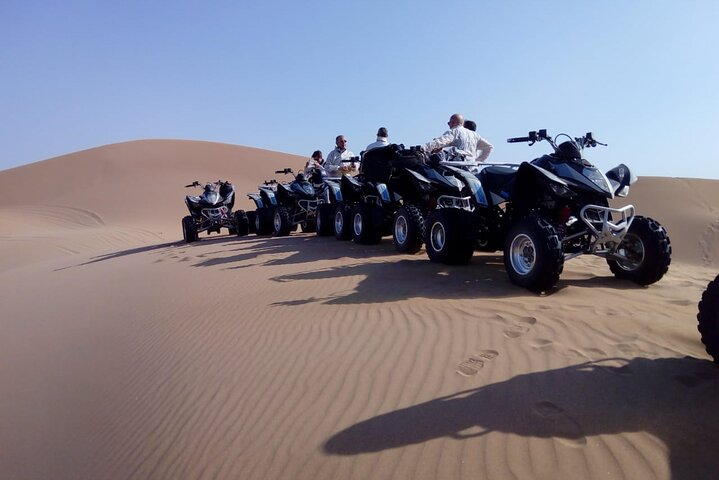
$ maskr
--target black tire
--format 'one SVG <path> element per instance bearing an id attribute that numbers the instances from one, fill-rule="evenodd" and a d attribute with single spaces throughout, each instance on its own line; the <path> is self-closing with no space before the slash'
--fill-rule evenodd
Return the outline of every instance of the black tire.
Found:
<path id="1" fill-rule="evenodd" d="M 273 224 L 272 220 L 275 209 L 271 208 L 264 207 L 256 209 L 255 214 L 255 231 L 257 235 L 268 235 L 272 233 L 273 229 Z"/>
<path id="2" fill-rule="evenodd" d="M 606 259 L 610 269 L 616 278 L 630 280 L 642 286 L 650 285 L 660 280 L 668 270 L 671 260 L 671 245 L 665 229 L 656 221 L 648 217 L 636 216 L 622 242 L 617 250 L 625 259 Z"/>
<path id="3" fill-rule="evenodd" d="M 273 232 L 275 236 L 288 236 L 292 228 L 291 220 L 289 210 L 285 207 L 281 206 L 274 209 L 273 220 Z"/>
<path id="4" fill-rule="evenodd" d="M 405 205 L 398 210 L 395 214 L 393 224 L 393 242 L 396 250 L 400 253 L 414 254 L 420 251 L 423 241 L 425 229 L 423 216 L 419 209 L 413 205 Z"/>
<path id="5" fill-rule="evenodd" d="M 544 292 L 555 286 L 563 269 L 564 257 L 559 238 L 553 226 L 544 219 L 534 216 L 518 220 L 510 228 L 504 245 L 504 265 L 511 282 L 534 292 Z"/>
<path id="6" fill-rule="evenodd" d="M 235 225 L 235 234 L 238 236 L 245 236 L 249 234 L 249 220 L 247 214 L 244 210 L 239 210 L 234 213 Z"/>
<path id="7" fill-rule="evenodd" d="M 197 228 L 194 220 L 191 216 L 187 216 L 182 219 L 182 226 L 183 238 L 186 243 L 191 243 L 197 241 L 199 237 L 198 236 Z"/>
<path id="8" fill-rule="evenodd" d="M 352 238 L 355 243 L 368 245 L 372 244 L 376 244 L 380 242 L 382 237 L 381 229 L 375 223 L 373 217 L 373 205 L 362 203 L 354 206 L 352 213 Z"/>
<path id="9" fill-rule="evenodd" d="M 424 241 L 427 254 L 431 261 L 451 265 L 464 265 L 470 263 L 474 249 L 474 241 L 464 226 L 469 224 L 469 213 L 463 210 L 450 208 L 435 209 L 429 214 L 425 225 Z"/>
<path id="10" fill-rule="evenodd" d="M 316 226 L 316 234 L 319 236 L 328 236 L 334 234 L 332 216 L 334 209 L 334 205 L 324 203 L 319 205 L 317 209 Z"/>
<path id="11" fill-rule="evenodd" d="M 715 363 L 719 366 L 719 275 L 714 280 L 709 283 L 703 294 L 698 306 L 699 311 L 697 315 L 698 323 L 698 329 L 701 335 L 701 340 L 708 354 L 711 355 Z"/>
<path id="12" fill-rule="evenodd" d="M 256 224 L 255 226 L 256 212 L 254 211 L 247 211 L 246 214 L 248 221 L 248 233 L 256 233 Z"/>
<path id="13" fill-rule="evenodd" d="M 349 240 L 352 238 L 351 221 L 351 209 L 341 203 L 336 206 L 333 217 L 333 226 L 334 234 L 337 240 Z"/>

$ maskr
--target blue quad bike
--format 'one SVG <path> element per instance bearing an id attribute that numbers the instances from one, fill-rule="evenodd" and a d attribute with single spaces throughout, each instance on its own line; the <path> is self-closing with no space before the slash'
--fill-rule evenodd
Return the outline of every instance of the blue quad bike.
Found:
<path id="1" fill-rule="evenodd" d="M 280 183 L 275 180 L 267 181 L 260 185 L 258 193 L 249 193 L 248 197 L 255 203 L 256 209 L 252 215 L 248 214 L 248 222 L 253 223 L 253 230 L 258 235 L 264 235 L 287 236 L 300 225 L 303 232 L 314 232 L 316 228 L 317 208 L 325 196 L 324 173 L 322 169 L 313 169 L 307 179 L 302 171 L 295 175 L 291 168 L 275 171 L 276 174 L 294 175 L 293 180 L 289 183 Z"/>

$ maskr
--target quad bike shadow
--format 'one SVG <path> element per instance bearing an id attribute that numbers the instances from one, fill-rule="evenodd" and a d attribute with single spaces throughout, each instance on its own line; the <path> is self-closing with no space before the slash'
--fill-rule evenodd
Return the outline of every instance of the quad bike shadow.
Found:
<path id="1" fill-rule="evenodd" d="M 661 441 L 668 453 L 671 478 L 682 479 L 716 478 L 719 465 L 715 444 L 719 431 L 719 417 L 715 406 L 719 388 L 719 373 L 707 361 L 686 357 L 653 359 L 642 358 L 605 360 L 583 363 L 547 371 L 518 375 L 508 380 L 457 393 L 364 420 L 332 436 L 324 445 L 324 452 L 334 455 L 356 455 L 418 444 L 445 437 L 466 441 L 496 432 L 527 437 L 551 439 L 568 447 L 581 448 L 589 446 L 588 437 L 636 432 L 647 432 Z M 472 452 L 469 444 L 464 451 Z"/>

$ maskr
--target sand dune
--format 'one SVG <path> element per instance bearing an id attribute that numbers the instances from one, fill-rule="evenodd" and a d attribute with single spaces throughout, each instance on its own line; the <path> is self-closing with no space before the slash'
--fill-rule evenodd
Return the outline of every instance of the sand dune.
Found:
<path id="1" fill-rule="evenodd" d="M 642 178 L 628 197 L 641 213 L 658 219 L 669 230 L 675 257 L 666 278 L 647 288 L 615 280 L 601 258 L 578 258 L 567 263 L 556 292 L 541 297 L 510 285 L 499 254 L 475 254 L 471 266 L 451 267 L 430 263 L 425 255 L 397 256 L 388 237 L 379 245 L 363 246 L 300 233 L 285 238 L 212 236 L 190 246 L 181 242 L 184 185 L 194 180 L 230 179 L 241 195 L 279 168 L 303 166 L 304 158 L 236 146 L 184 141 L 143 141 L 108 146 L 0 172 L 0 304 L 2 333 L 0 340 L 0 478 L 207 479 L 483 478 L 592 479 L 715 478 L 719 464 L 712 441 L 719 437 L 719 371 L 707 358 L 696 331 L 696 306 L 702 290 L 718 269 L 719 188 L 714 180 Z M 250 207 L 243 195 L 237 206 Z"/>

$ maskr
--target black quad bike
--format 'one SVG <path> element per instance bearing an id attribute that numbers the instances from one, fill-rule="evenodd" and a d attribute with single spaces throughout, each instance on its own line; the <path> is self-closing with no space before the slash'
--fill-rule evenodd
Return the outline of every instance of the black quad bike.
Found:
<path id="1" fill-rule="evenodd" d="M 635 215 L 635 207 L 610 208 L 608 199 L 627 196 L 630 185 L 637 179 L 623 163 L 604 174 L 581 156 L 585 148 L 600 145 L 588 132 L 586 136 L 572 138 L 563 133 L 552 139 L 544 130 L 530 132 L 528 136 L 508 139 L 509 143 L 546 141 L 555 151 L 518 166 L 487 166 L 476 175 L 479 185 L 478 204 L 472 214 L 462 219 L 464 228 L 458 227 L 456 221 L 446 225 L 429 225 L 430 236 L 436 227 L 463 237 L 470 237 L 488 250 L 504 249 L 504 266 L 512 283 L 536 292 L 546 291 L 556 284 L 563 269 L 564 261 L 583 254 L 592 254 L 605 258 L 613 274 L 618 278 L 627 279 L 641 285 L 648 285 L 659 281 L 668 270 L 671 259 L 670 241 L 664 228 L 652 218 Z M 566 141 L 557 143 L 562 136 Z"/>
<path id="2" fill-rule="evenodd" d="M 322 179 L 321 184 L 315 184 L 320 202 L 317 207 L 316 216 L 316 234 L 319 236 L 329 236 L 334 234 L 338 240 L 347 240 L 351 238 L 349 231 L 349 223 L 344 221 L 345 217 L 343 214 L 346 203 L 343 195 L 342 182 L 343 177 L 354 178 L 348 175 L 343 175 L 335 177 L 331 177 L 327 175 L 324 169 L 315 169 L 319 170 L 319 174 L 315 173 L 315 180 L 319 179 L 317 175 Z M 360 156 L 355 156 L 340 162 L 347 165 L 360 163 Z M 336 218 L 339 218 L 339 227 L 341 234 L 336 234 L 335 229 Z M 336 215 L 339 209 L 339 217 Z"/>
<path id="3" fill-rule="evenodd" d="M 341 182 L 341 188 L 345 204 L 344 213 L 350 219 L 349 232 L 354 242 L 361 244 L 374 244 L 379 242 L 383 236 L 392 234 L 397 250 L 404 253 L 414 253 L 420 249 L 423 229 L 423 211 L 427 202 L 427 193 L 430 188 L 430 181 L 416 171 L 422 163 L 423 157 L 420 150 L 414 148 L 406 149 L 401 145 L 392 144 L 367 151 L 363 157 L 359 174 L 355 177 L 344 176 Z M 335 227 L 342 223 L 336 220 Z"/>
<path id="4" fill-rule="evenodd" d="M 698 323 L 698 329 L 701 335 L 701 340 L 705 347 L 708 354 L 711 355 L 715 363 L 719 366 L 719 274 L 715 279 L 708 284 L 706 289 L 703 293 L 698 306 L 699 311 L 697 315 Z"/>
<path id="5" fill-rule="evenodd" d="M 303 172 L 296 174 L 292 182 L 287 184 L 274 181 L 265 181 L 263 185 L 259 186 L 259 192 L 247 194 L 249 198 L 253 200 L 256 206 L 254 218 L 254 229 L 258 235 L 274 234 L 276 236 L 287 236 L 299 226 L 306 232 L 315 232 L 317 207 L 322 200 L 324 185 L 321 169 L 314 169 L 309 182 Z M 274 172 L 278 174 L 295 174 L 290 167 Z"/>
<path id="6" fill-rule="evenodd" d="M 190 214 L 182 219 L 183 240 L 188 243 L 198 241 L 200 232 L 207 231 L 208 235 L 213 232 L 220 233 L 221 228 L 228 228 L 230 235 L 247 235 L 248 231 L 246 216 L 242 210 L 232 213 L 235 197 L 235 188 L 230 182 L 219 180 L 215 182 L 209 182 L 204 185 L 202 194 L 198 196 L 186 195 L 185 202 Z M 196 181 L 184 187 L 188 188 L 201 187 L 200 183 Z"/>

